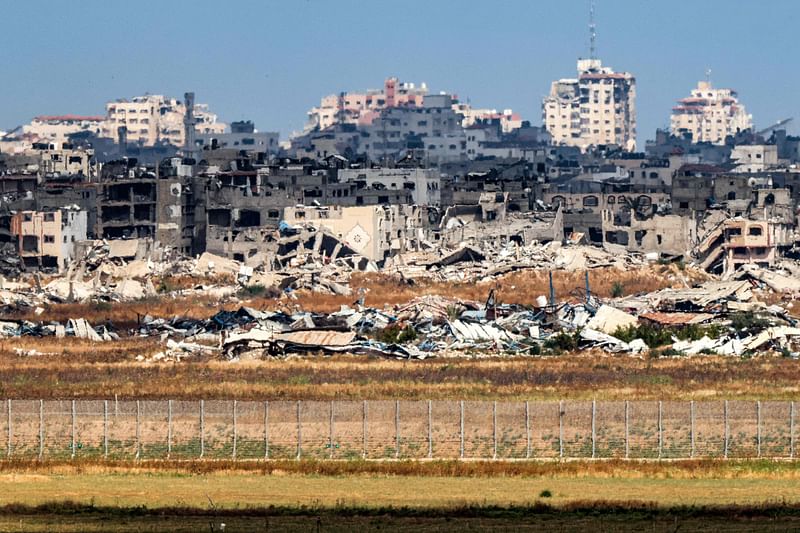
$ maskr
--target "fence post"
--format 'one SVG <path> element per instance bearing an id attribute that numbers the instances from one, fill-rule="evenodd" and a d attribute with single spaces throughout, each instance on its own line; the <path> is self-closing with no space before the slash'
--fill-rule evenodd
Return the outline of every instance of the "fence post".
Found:
<path id="1" fill-rule="evenodd" d="M 794 432 L 795 410 L 795 402 L 791 400 L 790 405 L 790 419 L 789 423 L 790 429 L 790 458 L 794 458 L 794 449 L 795 441 L 794 436 L 795 430 Z"/>
<path id="2" fill-rule="evenodd" d="M 663 444 L 663 420 L 662 401 L 658 401 L 658 458 L 660 459 L 662 458 Z"/>
<path id="3" fill-rule="evenodd" d="M 563 428 L 564 406 L 564 401 L 560 399 L 559 404 L 559 457 L 562 458 L 564 457 L 563 434 Z"/>
<path id="4" fill-rule="evenodd" d="M 592 403 L 591 426 L 592 450 L 592 459 L 596 459 L 596 400 L 593 399 Z"/>
<path id="5" fill-rule="evenodd" d="M 140 433 L 140 426 L 141 414 L 140 401 L 136 399 L 136 451 L 135 458 L 138 460 L 140 457 L 141 444 L 140 439 L 141 438 Z"/>
<path id="6" fill-rule="evenodd" d="M 264 459 L 269 459 L 269 400 L 264 400 Z"/>
<path id="7" fill-rule="evenodd" d="M 625 459 L 629 459 L 629 401 L 625 399 L 624 406 L 624 426 L 625 448 Z"/>
<path id="8" fill-rule="evenodd" d="M 334 402 L 332 399 L 329 404 L 329 457 L 332 459 L 334 455 Z"/>
<path id="9" fill-rule="evenodd" d="M 12 400 L 7 398 L 7 456 L 10 457 L 12 453 Z"/>
<path id="10" fill-rule="evenodd" d="M 362 426 L 363 448 L 363 458 L 366 459 L 368 455 L 368 405 L 367 400 L 364 400 L 362 404 Z"/>
<path id="11" fill-rule="evenodd" d="M 493 460 L 497 459 L 498 440 L 497 435 L 497 402 L 493 401 L 492 421 L 493 435 Z"/>
<path id="12" fill-rule="evenodd" d="M 726 459 L 728 458 L 729 438 L 729 429 L 728 406 L 728 400 L 724 400 L 724 458 Z"/>
<path id="13" fill-rule="evenodd" d="M 108 459 L 108 400 L 103 400 L 103 442 L 104 458 Z"/>
<path id="14" fill-rule="evenodd" d="M 296 411 L 297 433 L 297 448 L 296 459 L 298 460 L 301 458 L 302 442 L 301 412 L 301 402 L 299 399 L 296 403 Z"/>
<path id="15" fill-rule="evenodd" d="M 200 434 L 200 458 L 203 458 L 204 454 L 204 400 L 201 399 L 199 404 L 200 412 L 200 426 L 199 430 Z"/>
<path id="16" fill-rule="evenodd" d="M 757 427 L 757 457 L 760 458 L 761 456 L 761 402 L 760 400 L 756 402 Z"/>
<path id="17" fill-rule="evenodd" d="M 525 416 L 526 438 L 526 459 L 530 459 L 531 455 L 531 439 L 530 422 L 530 418 L 529 401 L 525 401 Z"/>
<path id="18" fill-rule="evenodd" d="M 75 459 L 76 451 L 76 400 L 73 399 L 71 402 L 71 458 Z"/>
<path id="19" fill-rule="evenodd" d="M 169 398 L 167 405 L 168 409 L 167 410 L 167 437 L 168 443 L 167 457 L 170 458 L 172 450 L 172 442 L 173 438 L 172 431 L 172 417 L 173 401 Z"/>
<path id="20" fill-rule="evenodd" d="M 695 452 L 695 407 L 694 400 L 690 400 L 690 437 L 691 441 L 690 458 L 694 458 Z"/>
<path id="21" fill-rule="evenodd" d="M 460 458 L 464 460 L 465 452 L 465 440 L 464 407 L 464 402 L 462 399 L 460 402 Z"/>
<path id="22" fill-rule="evenodd" d="M 432 402 L 429 398 L 428 403 L 428 457 L 430 460 L 433 456 L 433 445 L 432 422 Z"/>
<path id="23" fill-rule="evenodd" d="M 39 406 L 39 460 L 43 459 L 44 447 L 44 411 L 43 400 L 40 399 Z"/>
<path id="24" fill-rule="evenodd" d="M 395 411 L 395 416 L 396 450 L 396 458 L 399 458 L 400 454 L 400 404 L 399 400 L 396 400 Z"/>
<path id="25" fill-rule="evenodd" d="M 232 455 L 233 460 L 236 460 L 237 454 L 237 442 L 238 438 L 237 429 L 237 400 L 234 398 L 233 403 L 232 420 L 233 432 Z"/>

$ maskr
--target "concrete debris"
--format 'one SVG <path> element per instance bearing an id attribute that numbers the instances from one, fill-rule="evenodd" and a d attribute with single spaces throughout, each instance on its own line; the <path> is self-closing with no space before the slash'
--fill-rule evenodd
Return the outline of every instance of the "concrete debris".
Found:
<path id="1" fill-rule="evenodd" d="M 349 237 L 333 231 L 319 217 L 313 225 L 296 217 L 268 234 L 240 232 L 236 249 L 253 242 L 252 249 L 226 257 L 208 252 L 190 258 L 172 250 L 154 250 L 147 238 L 76 242 L 77 253 L 64 275 L 49 277 L 38 274 L 12 282 L 0 277 L 0 303 L 7 311 L 0 323 L 1 337 L 34 336 L 74 337 L 104 343 L 124 335 L 158 339 L 159 352 L 141 361 L 181 361 L 192 358 L 216 358 L 233 361 L 303 355 L 359 354 L 405 359 L 436 357 L 481 357 L 491 355 L 535 356 L 579 349 L 595 349 L 636 355 L 652 350 L 685 355 L 720 354 L 733 356 L 759 352 L 795 353 L 800 331 L 791 310 L 800 294 L 800 264 L 788 259 L 766 265 L 745 264 L 720 276 L 702 274 L 709 281 L 695 285 L 674 267 L 675 287 L 617 298 L 599 299 L 588 287 L 589 271 L 600 268 L 621 271 L 658 268 L 652 262 L 683 261 L 683 256 L 632 252 L 608 241 L 603 247 L 584 245 L 590 235 L 581 232 L 539 243 L 535 224 L 514 219 L 504 234 L 456 209 L 445 217 L 441 242 L 432 243 L 420 237 L 414 247 L 398 247 L 382 259 L 369 247 L 355 245 L 367 240 L 360 225 Z M 123 330 L 110 323 L 95 327 L 81 317 L 62 322 L 46 321 L 51 304 L 143 302 L 156 298 L 199 298 L 220 303 L 218 312 L 208 318 L 138 316 L 136 325 Z M 367 290 L 350 287 L 353 273 L 382 272 L 408 287 L 430 282 L 486 284 L 486 301 L 477 302 L 438 295 L 421 295 L 399 306 L 367 307 Z M 490 287 L 507 274 L 528 269 L 587 273 L 587 285 L 562 296 L 531 295 L 534 306 L 511 305 L 498 301 Z M 298 291 L 347 297 L 348 304 L 331 313 L 306 312 L 297 305 Z M 280 311 L 264 311 L 241 305 L 244 299 L 255 301 L 262 297 L 280 301 Z M 18 312 L 36 321 L 8 319 Z"/>
<path id="2" fill-rule="evenodd" d="M 608 305 L 602 305 L 596 312 L 594 316 L 590 319 L 586 325 L 587 328 L 598 330 L 608 334 L 612 334 L 619 329 L 626 328 L 637 325 L 638 321 L 636 317 L 632 315 Z"/>

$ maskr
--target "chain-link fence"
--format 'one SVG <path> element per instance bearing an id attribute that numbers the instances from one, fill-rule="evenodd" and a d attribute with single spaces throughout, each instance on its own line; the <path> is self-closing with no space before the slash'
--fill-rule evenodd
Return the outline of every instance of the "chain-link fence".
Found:
<path id="1" fill-rule="evenodd" d="M 2 403 L 0 431 L 6 438 L 5 455 L 10 458 L 78 458 L 101 457 L 116 459 L 351 459 L 579 459 L 796 458 L 795 402 L 709 401 L 705 402 L 649 401 L 575 401 L 547 402 L 438 401 L 299 401 L 7 400 Z"/>

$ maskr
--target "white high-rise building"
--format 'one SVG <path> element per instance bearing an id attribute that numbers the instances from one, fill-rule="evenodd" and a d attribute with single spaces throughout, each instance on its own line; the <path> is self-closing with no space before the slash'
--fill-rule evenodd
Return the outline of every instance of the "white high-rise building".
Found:
<path id="1" fill-rule="evenodd" d="M 690 97 L 679 100 L 677 106 L 673 107 L 671 118 L 671 134 L 680 136 L 690 132 L 693 142 L 709 142 L 715 144 L 724 144 L 726 137 L 752 128 L 752 115 L 747 114 L 743 105 L 739 103 L 736 92 L 730 89 L 714 89 L 709 81 L 699 81 L 696 89 L 692 91 Z"/>
<path id="2" fill-rule="evenodd" d="M 577 146 L 584 150 L 592 146 L 615 144 L 629 151 L 634 151 L 636 144 L 635 77 L 629 73 L 618 73 L 607 67 L 603 67 L 599 59 L 586 59 L 577 61 L 578 78 L 560 79 L 552 83 L 550 93 L 543 101 L 543 124 L 552 137 L 552 143 L 559 145 Z"/>
<path id="3" fill-rule="evenodd" d="M 118 127 L 126 127 L 127 142 L 147 146 L 153 146 L 159 142 L 163 142 L 182 147 L 185 141 L 184 123 L 185 103 L 177 99 L 158 95 L 136 96 L 130 100 L 124 99 L 106 103 L 106 115 L 101 132 L 101 136 L 114 139 L 118 139 Z M 195 131 L 199 134 L 221 134 L 225 132 L 226 124 L 217 121 L 217 115 L 210 112 L 207 104 L 194 104 Z"/>

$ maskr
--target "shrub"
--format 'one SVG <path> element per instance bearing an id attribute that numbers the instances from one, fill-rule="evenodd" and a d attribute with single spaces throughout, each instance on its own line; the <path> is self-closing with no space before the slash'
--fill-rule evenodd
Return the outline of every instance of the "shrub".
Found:
<path id="1" fill-rule="evenodd" d="M 624 296 L 624 286 L 620 281 L 616 281 L 612 284 L 610 293 L 612 297 L 617 298 Z"/>
<path id="2" fill-rule="evenodd" d="M 552 335 L 544 341 L 544 348 L 556 353 L 567 352 L 572 352 L 578 350 L 579 338 L 579 332 L 571 333 L 564 331 L 559 332 L 559 333 Z"/>
<path id="3" fill-rule="evenodd" d="M 241 295 L 250 296 L 260 296 L 264 294 L 267 290 L 266 286 L 259 284 L 252 284 L 254 285 L 249 285 L 241 288 L 240 293 Z"/>
<path id="4" fill-rule="evenodd" d="M 618 328 L 612 335 L 625 342 L 629 342 L 638 338 L 644 341 L 649 348 L 656 348 L 664 345 L 671 344 L 672 340 L 671 335 L 671 331 L 665 328 L 657 327 L 651 324 L 641 324 Z"/>
<path id="5" fill-rule="evenodd" d="M 731 328 L 736 331 L 745 332 L 750 332 L 759 331 L 768 327 L 772 324 L 769 320 L 752 313 L 743 313 L 741 312 L 731 315 Z"/>
<path id="6" fill-rule="evenodd" d="M 552 497 L 552 493 L 550 490 L 546 489 L 544 490 L 542 490 L 539 495 L 540 498 L 548 498 Z"/>
<path id="7" fill-rule="evenodd" d="M 380 342 L 388 344 L 402 344 L 407 342 L 411 342 L 417 339 L 417 332 L 413 326 L 409 325 L 402 327 L 399 323 L 394 323 L 378 331 L 375 335 L 375 339 Z"/>

